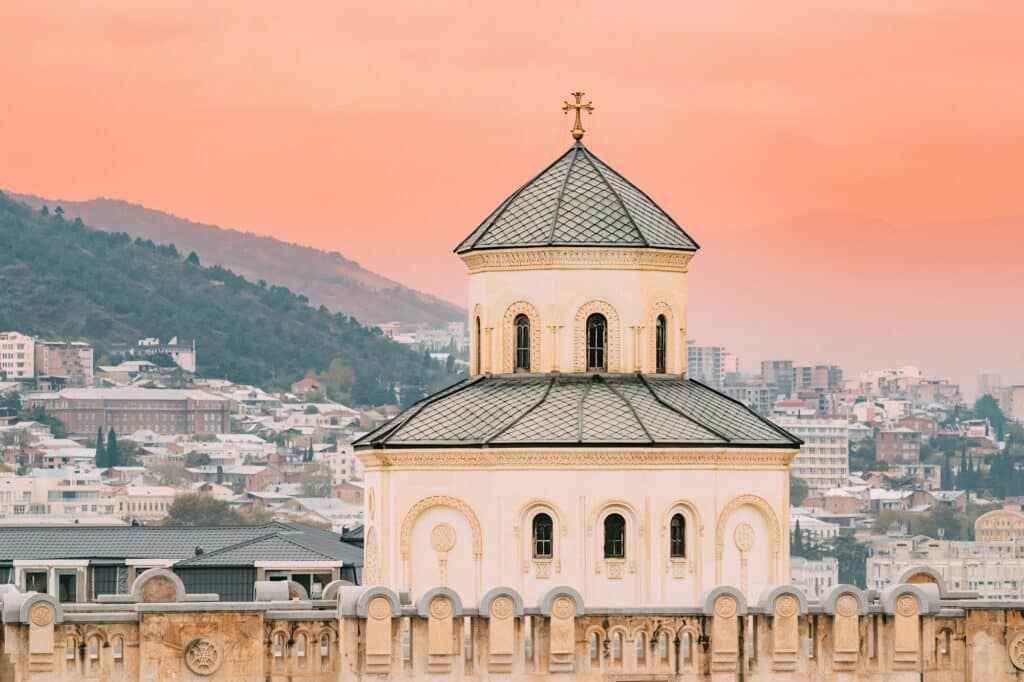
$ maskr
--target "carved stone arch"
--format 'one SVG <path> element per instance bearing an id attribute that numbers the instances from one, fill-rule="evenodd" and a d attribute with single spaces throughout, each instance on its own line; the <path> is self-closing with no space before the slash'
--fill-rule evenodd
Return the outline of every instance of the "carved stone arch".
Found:
<path id="1" fill-rule="evenodd" d="M 484 326 L 482 305 L 476 304 L 473 309 L 470 319 L 470 375 L 482 374 L 483 358 L 483 332 Z"/>
<path id="2" fill-rule="evenodd" d="M 532 516 L 537 512 L 542 510 L 550 512 L 558 526 L 558 533 L 559 537 L 565 537 L 568 531 L 566 518 L 560 507 L 552 501 L 544 498 L 532 498 L 521 505 L 517 514 L 517 518 L 521 528 L 525 529 L 528 522 L 532 520 Z"/>
<path id="3" fill-rule="evenodd" d="M 480 523 L 476 514 L 470 506 L 462 500 L 451 496 L 438 495 L 425 498 L 416 503 L 406 514 L 401 525 L 400 534 L 400 552 L 403 559 L 408 560 L 410 552 L 411 532 L 416 519 L 425 511 L 434 507 L 449 507 L 461 513 L 471 528 L 473 554 L 478 561 L 482 553 L 482 532 Z"/>
<path id="4" fill-rule="evenodd" d="M 367 586 L 372 586 L 380 583 L 380 562 L 378 542 L 375 527 L 371 525 L 367 528 L 364 546 L 364 564 L 362 574 L 363 580 L 363 584 Z"/>
<path id="5" fill-rule="evenodd" d="M 562 563 L 562 545 L 567 535 L 567 523 L 565 515 L 559 506 L 550 500 L 542 498 L 532 498 L 521 505 L 517 513 L 514 531 L 517 543 L 517 559 L 524 575 L 531 572 L 531 562 L 538 577 L 550 577 L 552 573 L 561 573 Z M 533 520 L 539 513 L 547 513 L 555 526 L 555 532 L 552 539 L 552 551 L 550 559 L 546 558 L 538 559 L 534 557 L 533 546 Z"/>
<path id="6" fill-rule="evenodd" d="M 701 563 L 701 542 L 704 530 L 703 520 L 696 505 L 688 500 L 680 499 L 673 502 L 662 515 L 660 527 L 660 532 L 664 549 L 662 555 L 668 562 L 669 558 L 669 525 L 672 518 L 676 513 L 682 513 L 687 522 L 685 541 L 686 559 L 690 566 L 690 572 L 695 572 L 696 567 Z"/>
<path id="7" fill-rule="evenodd" d="M 719 514 L 716 525 L 716 581 L 720 582 L 722 578 L 722 564 L 725 548 L 725 536 L 726 526 L 731 515 L 740 508 L 746 506 L 752 507 L 760 513 L 768 526 L 770 534 L 771 565 L 769 569 L 769 580 L 774 581 L 778 572 L 778 565 L 781 548 L 781 528 L 777 515 L 768 502 L 759 496 L 752 494 L 745 494 L 736 497 L 729 501 Z"/>
<path id="8" fill-rule="evenodd" d="M 671 305 L 663 300 L 658 300 L 652 305 L 648 315 L 647 354 L 647 371 L 652 373 L 656 372 L 656 323 L 659 315 L 664 315 L 666 320 L 665 339 L 665 355 L 666 373 L 680 373 L 676 366 L 675 358 L 676 348 L 676 335 L 673 331 L 676 324 L 676 318 L 673 312 Z"/>
<path id="9" fill-rule="evenodd" d="M 516 336 L 515 321 L 519 315 L 525 315 L 529 321 L 530 359 L 530 372 L 541 372 L 541 341 L 543 336 L 540 315 L 536 308 L 531 302 L 524 300 L 519 300 L 512 303 L 505 311 L 502 323 L 502 372 L 511 373 L 515 371 L 516 343 Z"/>
<path id="10" fill-rule="evenodd" d="M 82 640 L 88 644 L 94 638 L 98 640 L 100 646 L 107 646 L 109 641 L 108 635 L 104 630 L 94 626 L 88 626 L 82 634 Z"/>
<path id="11" fill-rule="evenodd" d="M 607 371 L 612 372 L 621 371 L 621 327 L 619 315 L 614 307 L 605 300 L 592 300 L 583 304 L 576 312 L 573 329 L 573 372 L 586 372 L 586 320 L 591 314 L 599 313 L 605 316 L 608 324 Z"/>

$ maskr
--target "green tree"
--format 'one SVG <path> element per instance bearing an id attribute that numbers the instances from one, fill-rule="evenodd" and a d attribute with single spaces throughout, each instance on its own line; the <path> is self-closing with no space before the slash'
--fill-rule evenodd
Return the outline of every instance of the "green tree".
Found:
<path id="1" fill-rule="evenodd" d="M 794 526 L 790 554 L 797 557 L 802 557 L 804 548 L 803 545 L 803 534 L 800 527 L 800 523 L 798 519 Z"/>
<path id="2" fill-rule="evenodd" d="M 63 220 L 64 212 L 64 210 L 59 204 L 56 208 L 54 213 L 58 220 Z"/>
<path id="3" fill-rule="evenodd" d="M 186 454 L 184 464 L 186 468 L 191 468 L 209 465 L 211 462 L 210 454 L 203 452 L 198 452 L 194 451 Z"/>
<path id="4" fill-rule="evenodd" d="M 855 584 L 862 589 L 866 588 L 866 560 L 868 552 L 867 546 L 858 542 L 852 535 L 840 534 L 821 542 L 822 550 L 825 556 L 833 556 L 838 560 L 839 583 Z"/>
<path id="5" fill-rule="evenodd" d="M 104 446 L 103 431 L 101 426 L 97 431 L 96 444 L 96 451 L 95 460 L 97 468 L 108 468 L 108 459 L 106 455 L 106 450 Z"/>
<path id="6" fill-rule="evenodd" d="M 446 361 L 446 374 L 453 374 L 455 365 L 455 357 L 454 353 L 449 352 Z"/>
<path id="7" fill-rule="evenodd" d="M 941 471 L 941 481 L 940 485 L 943 490 L 951 490 L 955 482 L 951 466 L 951 454 L 947 452 L 943 454 L 943 463 Z"/>
<path id="8" fill-rule="evenodd" d="M 306 463 L 300 478 L 300 490 L 303 497 L 330 497 L 333 481 L 333 473 L 329 465 L 323 461 Z"/>
<path id="9" fill-rule="evenodd" d="M 1002 440 L 1006 427 L 1007 420 L 1006 417 L 999 407 L 998 403 L 994 397 L 990 395 L 983 395 L 974 403 L 973 412 L 978 419 L 987 418 L 990 423 L 995 430 L 999 439 Z"/>
<path id="10" fill-rule="evenodd" d="M 200 260 L 198 256 L 195 251 L 191 251 L 188 255 L 186 259 L 186 263 L 196 266 L 200 266 Z"/>
<path id="11" fill-rule="evenodd" d="M 806 499 L 809 493 L 809 487 L 806 481 L 791 474 L 789 479 L 790 499 L 790 504 L 794 506 L 801 506 Z"/>
<path id="12" fill-rule="evenodd" d="M 164 525 L 173 526 L 226 526 L 245 525 L 245 519 L 225 502 L 206 494 L 197 493 L 178 496 L 170 506 Z"/>
<path id="13" fill-rule="evenodd" d="M 107 435 L 107 439 L 105 451 L 106 457 L 106 467 L 115 467 L 123 465 L 116 435 L 114 428 L 110 427 Z"/>

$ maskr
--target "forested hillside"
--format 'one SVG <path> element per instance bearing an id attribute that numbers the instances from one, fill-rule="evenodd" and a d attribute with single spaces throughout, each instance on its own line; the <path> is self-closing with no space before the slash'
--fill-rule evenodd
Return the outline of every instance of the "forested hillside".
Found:
<path id="1" fill-rule="evenodd" d="M 401 383 L 404 403 L 451 380 L 441 367 L 346 316 L 310 306 L 306 298 L 283 287 L 252 283 L 221 266 L 203 267 L 195 255 L 179 253 L 175 247 L 90 228 L 77 219 L 37 211 L 0 193 L 0 330 L 15 330 L 39 336 L 87 340 L 96 345 L 99 356 L 112 343 L 128 342 L 144 337 L 196 339 L 200 374 L 269 387 L 285 387 L 311 370 L 331 373 L 337 398 L 360 404 L 391 402 L 394 387 Z"/>
<path id="2" fill-rule="evenodd" d="M 69 221 L 79 217 L 92 227 L 109 232 L 120 232 L 161 243 L 174 243 L 181 252 L 195 251 L 205 264 L 222 266 L 253 281 L 265 280 L 307 296 L 314 305 L 326 305 L 330 310 L 351 315 L 364 323 L 399 322 L 440 326 L 465 319 L 465 311 L 451 303 L 412 289 L 364 268 L 339 254 L 240 231 L 194 222 L 160 211 L 116 199 L 98 198 L 85 201 L 57 201 L 26 195 L 10 195 L 36 209 L 47 205 L 52 211 L 59 203 Z"/>

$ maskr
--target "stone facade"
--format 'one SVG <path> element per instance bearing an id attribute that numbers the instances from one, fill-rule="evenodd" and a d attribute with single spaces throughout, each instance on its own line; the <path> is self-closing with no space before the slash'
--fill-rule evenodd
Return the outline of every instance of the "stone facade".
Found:
<path id="1" fill-rule="evenodd" d="M 60 604 L 50 596 L 1 587 L 3 630 L 0 680 L 253 680 L 417 680 L 421 679 L 594 680 L 1024 680 L 1024 616 L 1019 605 L 980 601 L 967 594 L 948 593 L 941 583 L 896 585 L 879 593 L 841 584 L 814 601 L 792 586 L 765 588 L 756 603 L 749 603 L 738 589 L 725 586 L 707 591 L 696 605 L 634 609 L 590 607 L 572 587 L 554 587 L 535 603 L 525 604 L 513 588 L 490 588 L 475 604 L 464 604 L 450 588 L 431 588 L 413 600 L 383 587 L 328 586 L 322 600 L 289 599 L 289 585 L 258 582 L 254 602 L 216 602 L 213 595 L 188 595 L 173 573 L 154 568 L 139 576 L 130 594 L 93 605 Z"/>

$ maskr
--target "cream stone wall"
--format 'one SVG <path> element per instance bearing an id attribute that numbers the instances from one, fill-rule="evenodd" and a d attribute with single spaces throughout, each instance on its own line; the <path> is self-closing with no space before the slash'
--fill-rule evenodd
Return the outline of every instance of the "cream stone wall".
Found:
<path id="1" fill-rule="evenodd" d="M 791 449 L 713 449 L 547 450 L 522 448 L 474 450 L 390 450 L 362 453 L 367 485 L 366 542 L 364 581 L 420 595 L 426 587 L 440 585 L 453 589 L 466 604 L 474 603 L 485 589 L 499 585 L 514 587 L 527 601 L 536 601 L 554 585 L 570 586 L 594 605 L 628 607 L 696 603 L 702 591 L 715 584 L 731 584 L 752 599 L 767 585 L 788 582 L 788 461 L 796 452 Z M 626 557 L 622 560 L 603 558 L 603 520 L 614 511 L 626 519 Z M 554 523 L 554 549 L 551 560 L 532 558 L 532 518 L 541 511 L 550 515 Z M 670 558 L 668 524 L 675 511 L 684 515 L 687 530 L 685 559 Z"/>
<path id="2" fill-rule="evenodd" d="M 574 249 L 526 249 L 510 251 L 475 252 L 462 256 L 470 270 L 469 303 L 471 339 L 471 374 L 513 372 L 514 320 L 519 313 L 528 315 L 531 323 L 531 372 L 583 372 L 583 328 L 588 312 L 602 312 L 609 320 L 609 372 L 654 372 L 654 323 L 658 313 L 666 315 L 667 327 L 666 368 L 669 373 L 685 373 L 686 353 L 686 270 L 691 253 L 658 251 L 653 249 Z M 480 319 L 480 339 L 476 332 L 476 318 Z"/>

